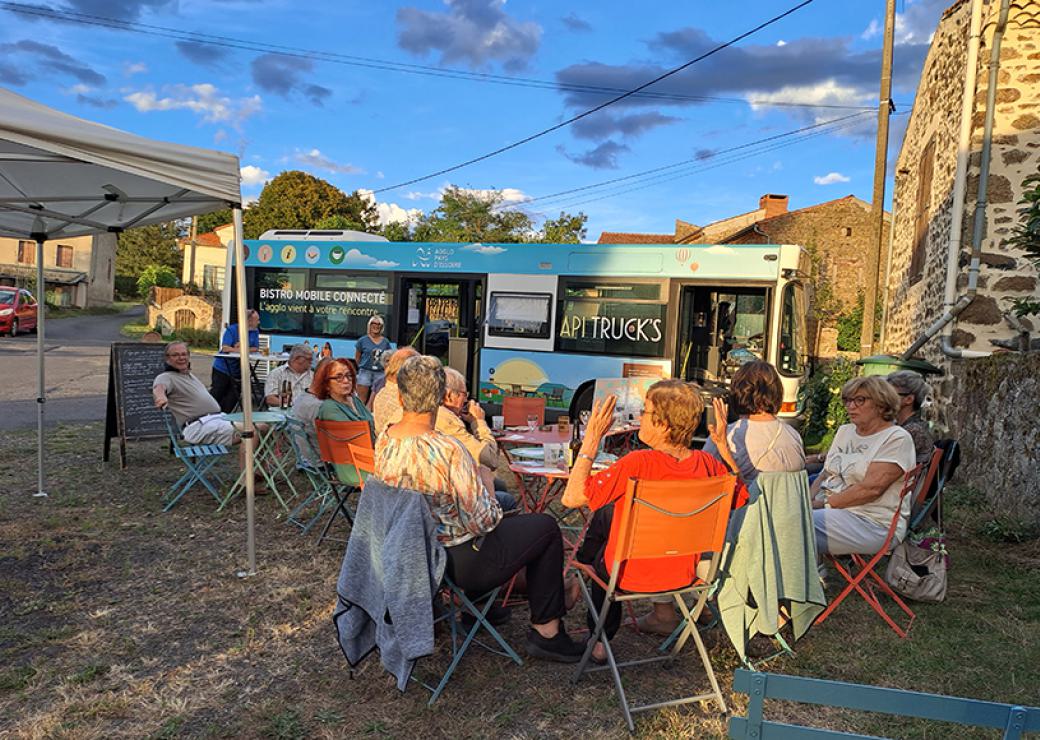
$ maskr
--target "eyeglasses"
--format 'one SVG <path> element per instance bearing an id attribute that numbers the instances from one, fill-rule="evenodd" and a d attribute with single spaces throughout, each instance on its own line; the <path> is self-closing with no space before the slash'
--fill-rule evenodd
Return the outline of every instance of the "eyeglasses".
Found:
<path id="1" fill-rule="evenodd" d="M 341 382 L 346 381 L 352 381 L 353 379 L 350 374 L 346 373 L 341 373 L 343 374 L 331 375 L 327 378 L 332 381 L 337 381 Z"/>
<path id="2" fill-rule="evenodd" d="M 856 396 L 852 397 L 843 397 L 842 400 L 846 406 L 857 407 L 861 406 L 870 399 L 866 396 Z"/>
<path id="3" fill-rule="evenodd" d="M 172 358 L 174 358 L 189 357 L 189 353 L 185 352 L 183 353 L 171 353 L 167 354 L 167 357 Z"/>
<path id="4" fill-rule="evenodd" d="M 914 396 L 914 394 L 909 392 L 903 392 L 897 391 L 897 394 L 902 397 L 910 397 Z"/>

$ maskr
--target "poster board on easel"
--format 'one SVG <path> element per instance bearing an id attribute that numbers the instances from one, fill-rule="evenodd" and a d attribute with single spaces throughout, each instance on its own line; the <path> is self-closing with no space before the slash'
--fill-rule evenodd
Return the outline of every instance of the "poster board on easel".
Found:
<path id="1" fill-rule="evenodd" d="M 152 383 L 155 377 L 165 369 L 165 346 L 161 344 L 118 342 L 111 345 L 108 382 L 103 460 L 107 462 L 110 458 L 111 439 L 118 438 L 120 467 L 127 468 L 126 443 L 128 439 L 162 438 L 168 435 L 162 411 L 155 407 L 152 394 Z"/>

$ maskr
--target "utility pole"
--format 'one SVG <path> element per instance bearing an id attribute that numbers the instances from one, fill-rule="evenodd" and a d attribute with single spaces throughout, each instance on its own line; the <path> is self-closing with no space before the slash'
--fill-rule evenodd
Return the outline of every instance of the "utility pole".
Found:
<path id="1" fill-rule="evenodd" d="M 868 250 L 865 274 L 865 294 L 860 345 L 860 358 L 873 354 L 875 319 L 879 281 L 882 243 L 884 239 L 884 199 L 888 148 L 889 118 L 892 106 L 891 99 L 891 88 L 896 0 L 886 0 L 886 9 L 878 117 L 871 219 L 874 227 L 872 242 Z"/>

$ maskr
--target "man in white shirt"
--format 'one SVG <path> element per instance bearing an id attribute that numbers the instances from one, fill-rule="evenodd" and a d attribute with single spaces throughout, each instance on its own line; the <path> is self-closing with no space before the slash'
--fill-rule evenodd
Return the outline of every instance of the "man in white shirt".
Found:
<path id="1" fill-rule="evenodd" d="M 219 444 L 232 445 L 240 440 L 236 426 L 221 412 L 220 405 L 198 378 L 190 372 L 190 351 L 184 342 L 174 342 L 167 345 L 165 351 L 166 369 L 153 380 L 153 399 L 157 407 L 169 410 L 180 427 L 184 438 L 189 444 Z"/>
<path id="2" fill-rule="evenodd" d="M 265 384 L 265 399 L 268 406 L 276 409 L 280 404 L 280 394 L 283 382 L 288 381 L 292 389 L 293 400 L 301 398 L 313 379 L 313 372 L 311 368 L 312 355 L 308 347 L 299 344 L 293 346 L 287 363 L 276 368 L 268 374 Z"/>

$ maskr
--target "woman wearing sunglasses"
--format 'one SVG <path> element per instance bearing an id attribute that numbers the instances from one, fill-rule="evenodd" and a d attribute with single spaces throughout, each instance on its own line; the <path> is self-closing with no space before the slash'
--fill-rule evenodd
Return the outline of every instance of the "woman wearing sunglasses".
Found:
<path id="1" fill-rule="evenodd" d="M 356 373 L 350 361 L 338 357 L 320 366 L 316 372 L 312 386 L 312 391 L 322 402 L 317 415 L 318 419 L 328 421 L 367 421 L 371 438 L 374 444 L 373 418 L 365 403 L 355 394 L 356 382 Z M 336 465 L 337 477 L 343 482 L 349 485 L 358 485 L 359 481 L 356 471 L 352 465 Z"/>
<path id="2" fill-rule="evenodd" d="M 823 470 L 812 486 L 814 526 L 818 552 L 831 554 L 874 553 L 882 546 L 899 502 L 899 495 L 905 473 L 917 466 L 914 443 L 909 433 L 895 422 L 900 406 L 900 399 L 895 389 L 882 377 L 872 376 L 851 379 L 842 387 L 842 398 L 852 423 L 840 426 L 827 454 Z M 907 497 L 903 502 L 902 518 L 896 531 L 896 542 L 904 538 L 911 499 Z"/>

